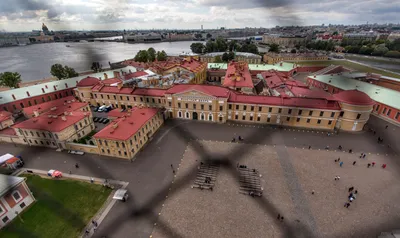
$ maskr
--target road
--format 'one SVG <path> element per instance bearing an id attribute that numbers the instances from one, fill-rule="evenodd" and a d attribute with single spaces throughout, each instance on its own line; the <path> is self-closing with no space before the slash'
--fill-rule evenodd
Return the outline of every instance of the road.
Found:
<path id="1" fill-rule="evenodd" d="M 190 139 L 196 139 L 228 142 L 234 137 L 240 135 L 245 139 L 245 143 L 277 145 L 284 145 L 290 147 L 300 147 L 316 149 L 324 149 L 327 145 L 332 149 L 336 148 L 339 144 L 343 146 L 345 150 L 351 149 L 356 153 L 375 153 L 388 154 L 388 158 L 395 157 L 393 150 L 385 145 L 377 145 L 376 140 L 377 136 L 367 132 L 353 134 L 341 132 L 337 135 L 328 136 L 325 132 L 297 129 L 280 129 L 267 126 L 232 124 L 215 124 L 191 121 L 169 120 L 155 135 L 153 139 L 137 156 L 133 162 L 113 158 L 90 154 L 79 156 L 40 147 L 16 146 L 9 144 L 0 144 L 0 153 L 11 153 L 23 156 L 26 163 L 26 167 L 45 170 L 56 169 L 66 172 L 70 170 L 75 174 L 120 180 L 130 182 L 127 188 L 130 193 L 130 199 L 125 203 L 117 203 L 100 225 L 95 237 L 100 237 L 104 236 L 116 238 L 135 237 L 146 238 L 150 236 L 163 202 L 168 193 L 173 177 L 170 165 L 173 164 L 174 168 L 178 167 Z M 75 169 L 75 163 L 79 163 L 80 169 Z M 143 207 L 140 211 L 131 212 Z M 245 155 L 245 152 L 239 154 Z"/>

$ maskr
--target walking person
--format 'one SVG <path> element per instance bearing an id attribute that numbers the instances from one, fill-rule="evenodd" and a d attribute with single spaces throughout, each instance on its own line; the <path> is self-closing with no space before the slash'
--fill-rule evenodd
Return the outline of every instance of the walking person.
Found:
<path id="1" fill-rule="evenodd" d="M 353 163 L 353 167 L 356 163 L 356 162 L 355 160 Z"/>
<path id="2" fill-rule="evenodd" d="M 388 125 L 386 125 L 385 129 L 388 129 Z"/>
<path id="3" fill-rule="evenodd" d="M 371 164 L 369 162 L 367 165 L 367 168 L 370 168 Z"/>
<path id="4" fill-rule="evenodd" d="M 349 208 L 350 204 L 351 203 L 346 202 L 345 203 L 344 207 Z"/>
<path id="5" fill-rule="evenodd" d="M 352 188 L 351 186 L 348 190 L 349 193 L 353 191 L 354 189 L 353 185 Z"/>
<path id="6" fill-rule="evenodd" d="M 375 165 L 375 162 L 372 162 L 372 167 L 376 166 Z"/>
<path id="7" fill-rule="evenodd" d="M 92 178 L 90 178 L 90 182 L 93 184 L 94 183 L 94 179 Z"/>
<path id="8" fill-rule="evenodd" d="M 343 164 L 343 161 L 342 160 L 339 164 L 341 168 Z"/>
<path id="9" fill-rule="evenodd" d="M 75 165 L 75 169 L 76 167 L 78 170 L 79 166 L 77 162 Z"/>
<path id="10" fill-rule="evenodd" d="M 277 219 L 280 220 L 281 215 L 278 213 Z"/>
<path id="11" fill-rule="evenodd" d="M 366 158 L 366 154 L 364 152 L 363 156 L 364 160 Z"/>
<path id="12" fill-rule="evenodd" d="M 352 153 L 352 149 L 349 149 L 349 153 Z"/>
<path id="13" fill-rule="evenodd" d="M 311 147 L 310 145 L 308 149 L 309 149 L 310 151 Z"/>

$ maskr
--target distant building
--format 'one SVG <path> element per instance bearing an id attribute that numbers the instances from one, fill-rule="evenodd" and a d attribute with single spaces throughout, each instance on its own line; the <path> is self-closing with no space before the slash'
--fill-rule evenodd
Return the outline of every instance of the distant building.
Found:
<path id="1" fill-rule="evenodd" d="M 340 34 L 334 35 L 329 33 L 326 33 L 322 34 L 317 34 L 316 36 L 316 40 L 319 41 L 326 41 L 341 42 L 343 38 L 344 37 Z"/>
<path id="2" fill-rule="evenodd" d="M 387 40 L 392 41 L 397 40 L 395 39 L 400 39 L 400 32 L 393 32 L 389 34 L 387 38 Z"/>
<path id="3" fill-rule="evenodd" d="M 353 40 L 361 40 L 374 41 L 376 40 L 378 35 L 374 32 L 372 31 L 368 31 L 370 32 L 351 33 L 346 33 L 344 34 L 344 38 L 350 39 Z"/>
<path id="4" fill-rule="evenodd" d="M 304 36 L 285 35 L 277 34 L 266 34 L 268 35 L 263 35 L 263 43 L 268 44 L 272 44 L 274 43 L 279 45 L 285 47 L 291 48 L 296 46 L 297 45 L 303 46 L 306 44 L 307 38 Z"/>
<path id="5" fill-rule="evenodd" d="M 22 177 L 11 176 L 0 174 L 0 228 L 4 227 L 31 205 L 35 200 L 25 181 L 27 179 Z"/>
<path id="6" fill-rule="evenodd" d="M 250 64 L 257 64 L 261 63 L 262 57 L 259 55 L 251 53 L 243 52 L 235 52 L 235 56 L 234 60 L 237 61 L 242 61 L 246 62 Z M 222 55 L 226 52 L 212 52 L 214 53 L 209 53 L 202 55 L 200 55 L 200 61 L 210 63 L 215 63 L 215 60 L 218 55 L 221 59 L 222 57 Z"/>
<path id="7" fill-rule="evenodd" d="M 264 62 L 270 64 L 274 64 L 283 61 L 301 61 L 320 60 L 328 60 L 328 56 L 326 54 L 310 53 L 275 53 L 269 52 L 264 54 L 263 59 Z"/>

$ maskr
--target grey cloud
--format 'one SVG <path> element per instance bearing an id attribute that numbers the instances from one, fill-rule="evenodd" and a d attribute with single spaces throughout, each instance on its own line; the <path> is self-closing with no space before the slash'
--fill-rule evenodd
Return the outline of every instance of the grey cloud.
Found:
<path id="1" fill-rule="evenodd" d="M 102 22 L 111 23 L 119 22 L 123 20 L 123 16 L 125 16 L 117 11 L 107 10 L 106 10 L 104 11 L 98 15 L 98 19 Z"/>
<path id="2" fill-rule="evenodd" d="M 15 13 L 19 12 L 28 11 L 46 10 L 49 8 L 48 4 L 43 0 L 37 0 L 39 1 L 31 0 L 11 0 L 9 1 L 5 0 L 1 0 L 0 3 L 0 13 Z"/>

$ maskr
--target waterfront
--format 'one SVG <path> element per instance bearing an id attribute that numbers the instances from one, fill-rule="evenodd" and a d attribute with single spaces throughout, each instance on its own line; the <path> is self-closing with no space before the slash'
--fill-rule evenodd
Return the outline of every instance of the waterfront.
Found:
<path id="1" fill-rule="evenodd" d="M 10 71 L 20 73 L 22 77 L 22 81 L 31 81 L 51 77 L 50 72 L 51 65 L 58 63 L 69 66 L 80 72 L 89 70 L 93 61 L 100 61 L 104 68 L 108 67 L 108 62 L 113 62 L 122 61 L 126 59 L 133 58 L 139 50 L 147 49 L 152 47 L 157 51 L 163 50 L 168 54 L 174 55 L 184 52 L 191 52 L 190 47 L 193 41 L 182 41 L 178 42 L 144 43 L 132 44 L 113 42 L 78 42 L 38 44 L 26 46 L 5 48 L 0 48 L 0 72 Z M 70 47 L 65 46 L 70 45 Z"/>

